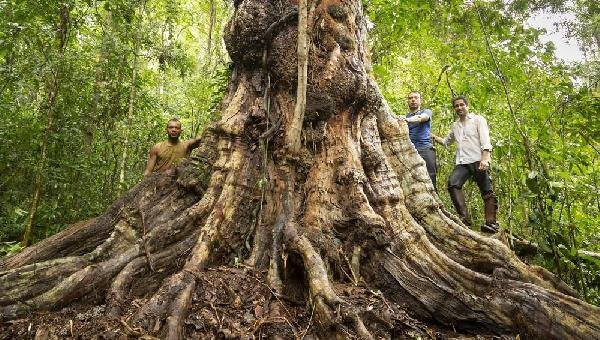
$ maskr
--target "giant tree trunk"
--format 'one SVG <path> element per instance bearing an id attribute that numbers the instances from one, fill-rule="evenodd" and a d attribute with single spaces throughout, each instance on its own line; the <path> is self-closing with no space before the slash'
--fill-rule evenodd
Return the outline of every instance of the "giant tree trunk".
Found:
<path id="1" fill-rule="evenodd" d="M 142 306 L 126 305 L 136 311 L 131 323 L 145 332 L 174 339 L 182 337 L 182 325 L 198 282 L 209 267 L 230 263 L 233 257 L 243 258 L 247 265 L 269 270 L 268 283 L 276 297 L 300 288 L 315 313 L 315 331 L 326 339 L 334 335 L 382 336 L 389 327 L 389 311 L 367 308 L 351 296 L 342 296 L 343 287 L 359 282 L 373 291 L 381 290 L 383 300 L 401 304 L 420 317 L 461 328 L 487 329 L 497 333 L 518 333 L 543 338 L 588 338 L 600 335 L 600 309 L 577 299 L 573 291 L 545 270 L 522 263 L 503 243 L 471 231 L 445 209 L 434 191 L 424 165 L 409 140 L 406 125 L 395 118 L 369 73 L 370 64 L 366 43 L 366 28 L 360 1 L 320 0 L 308 14 L 309 39 L 307 105 L 302 127 L 300 151 L 291 154 L 285 147 L 295 111 L 297 72 L 297 11 L 293 4 L 264 0 L 243 0 L 226 27 L 225 40 L 235 67 L 222 107 L 222 119 L 206 130 L 200 147 L 193 157 L 171 172 L 150 176 L 116 202 L 104 215 L 64 231 L 0 263 L 0 312 L 2 319 L 12 319 L 38 309 L 56 309 L 90 293 L 103 292 L 110 315 L 121 316 L 132 284 L 143 287 L 145 281 L 165 277 Z"/>

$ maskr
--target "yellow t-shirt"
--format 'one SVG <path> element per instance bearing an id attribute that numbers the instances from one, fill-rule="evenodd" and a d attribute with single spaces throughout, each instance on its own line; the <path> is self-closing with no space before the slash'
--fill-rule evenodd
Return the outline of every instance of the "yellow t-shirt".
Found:
<path id="1" fill-rule="evenodd" d="M 155 172 L 162 172 L 173 168 L 177 166 L 181 161 L 181 160 L 187 156 L 186 148 L 184 143 L 180 142 L 172 146 L 168 141 L 164 141 L 159 144 L 158 148 L 158 152 L 156 162 L 152 171 Z"/>

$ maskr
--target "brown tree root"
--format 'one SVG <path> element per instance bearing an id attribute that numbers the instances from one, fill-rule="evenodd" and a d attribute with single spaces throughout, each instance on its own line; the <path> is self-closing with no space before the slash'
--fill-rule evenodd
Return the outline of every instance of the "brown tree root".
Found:
<path id="1" fill-rule="evenodd" d="M 72 274 L 47 291 L 31 299 L 11 305 L 5 306 L 0 306 L 0 318 L 5 319 L 14 319 L 34 310 L 49 310 L 58 308 L 71 302 L 75 299 L 92 291 L 97 288 L 102 289 L 113 276 L 130 261 L 140 255 L 139 248 L 134 246 L 122 255 L 100 263 L 88 266 Z"/>
<path id="2" fill-rule="evenodd" d="M 121 316 L 123 312 L 123 305 L 127 300 L 129 289 L 133 281 L 135 276 L 144 275 L 151 269 L 147 257 L 139 257 L 132 261 L 114 278 L 106 296 L 108 316 L 117 318 Z M 154 271 L 162 272 L 167 269 L 175 263 L 177 259 L 183 257 L 191 250 L 196 239 L 193 235 L 160 253 L 151 256 L 151 260 L 154 264 Z"/>
<path id="3" fill-rule="evenodd" d="M 189 305 L 191 293 L 195 288 L 196 280 L 194 275 L 185 271 L 181 271 L 167 279 L 152 298 L 142 306 L 132 320 L 132 324 L 143 329 L 145 329 L 154 334 L 161 334 L 162 329 L 162 337 L 173 337 L 181 334 L 181 320 Z"/>
<path id="4" fill-rule="evenodd" d="M 586 312 L 578 312 L 577 318 L 570 314 L 582 307 L 581 301 L 552 291 L 548 291 L 534 285 L 510 280 L 498 280 L 473 273 L 471 284 L 462 283 L 457 287 L 469 286 L 481 288 L 479 292 L 466 293 L 458 289 L 448 277 L 443 287 L 435 280 L 427 280 L 432 276 L 421 274 L 423 267 L 434 268 L 439 264 L 423 264 L 421 260 L 400 259 L 390 254 L 386 255 L 382 254 L 384 258 L 383 266 L 394 278 L 402 290 L 408 293 L 433 317 L 442 322 L 446 319 L 453 320 L 454 325 L 482 325 L 495 332 L 506 332 L 512 330 L 521 330 L 523 334 L 534 335 L 534 331 L 541 323 L 551 338 L 577 338 L 584 334 L 597 334 L 598 327 L 595 323 L 598 316 L 592 316 L 597 312 L 597 308 L 591 308 Z M 421 282 L 417 287 L 413 282 Z M 462 277 L 469 277 L 463 273 Z"/>

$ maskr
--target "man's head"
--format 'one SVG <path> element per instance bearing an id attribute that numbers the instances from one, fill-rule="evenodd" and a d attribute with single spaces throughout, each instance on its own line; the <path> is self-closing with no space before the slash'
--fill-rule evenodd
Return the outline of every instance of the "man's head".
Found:
<path id="1" fill-rule="evenodd" d="M 168 133 L 168 138 L 173 141 L 177 141 L 178 140 L 181 133 L 181 123 L 177 118 L 173 118 L 168 121 L 166 129 L 167 135 Z"/>
<path id="2" fill-rule="evenodd" d="M 465 96 L 459 95 L 461 96 L 457 96 L 452 99 L 452 105 L 455 111 L 459 116 L 463 117 L 467 115 L 469 111 L 468 106 L 468 100 Z"/>
<path id="3" fill-rule="evenodd" d="M 414 112 L 420 109 L 421 103 L 421 96 L 419 92 L 410 92 L 408 96 L 407 97 L 407 102 L 410 112 Z"/>

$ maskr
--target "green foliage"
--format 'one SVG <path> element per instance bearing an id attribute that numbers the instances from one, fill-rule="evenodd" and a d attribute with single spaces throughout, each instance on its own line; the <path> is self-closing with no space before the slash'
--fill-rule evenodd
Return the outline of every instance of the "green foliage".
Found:
<path id="1" fill-rule="evenodd" d="M 4 242 L 0 243 L 0 257 L 5 256 L 7 256 L 20 252 L 22 249 L 21 245 L 18 242 L 15 241 L 11 242 Z"/>
<path id="2" fill-rule="evenodd" d="M 217 18 L 212 34 L 212 48 L 208 52 L 208 4 L 189 1 L 126 1 L 120 0 L 100 2 L 43 0 L 39 1 L 0 1 L 0 120 L 0 137 L 4 143 L 0 150 L 0 202 L 0 242 L 13 242 L 20 239 L 32 198 L 35 170 L 40 161 L 41 142 L 48 125 L 52 79 L 56 79 L 56 86 L 52 128 L 49 135 L 47 160 L 42 180 L 42 195 L 34 222 L 34 239 L 40 239 L 53 234 L 70 224 L 102 213 L 120 193 L 140 181 L 150 146 L 164 138 L 164 126 L 169 118 L 178 117 L 184 122 L 184 138 L 195 136 L 214 118 L 216 104 L 220 99 L 228 79 L 227 56 L 219 40 L 230 7 L 215 0 Z M 61 24 L 61 9 L 69 8 L 65 47 L 60 49 L 58 42 Z M 131 122 L 128 117 L 134 67 L 137 73 Z M 127 157 L 123 159 L 124 136 L 129 138 Z M 123 166 L 126 174 L 124 182 L 119 184 L 119 170 Z M 140 45 L 136 62 L 134 56 L 138 36 Z"/>

